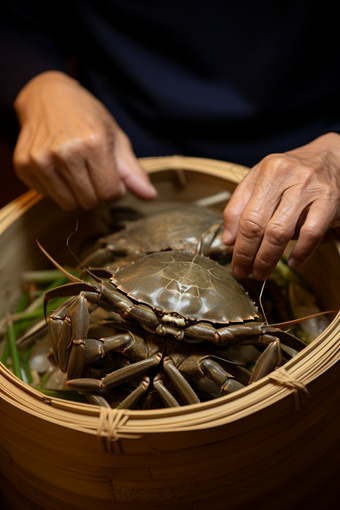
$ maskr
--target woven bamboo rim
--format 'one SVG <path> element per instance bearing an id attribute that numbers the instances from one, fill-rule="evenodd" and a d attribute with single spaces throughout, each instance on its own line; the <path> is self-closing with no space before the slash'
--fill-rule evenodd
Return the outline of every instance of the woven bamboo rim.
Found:
<path id="1" fill-rule="evenodd" d="M 162 409 L 151 411 L 114 411 L 47 397 L 22 383 L 5 368 L 0 365 L 0 486 L 15 510 L 85 510 L 100 509 L 133 510 L 137 509 L 158 510 L 205 510 L 208 504 L 212 510 L 244 510 L 251 505 L 262 510 L 300 509 L 303 505 L 312 508 L 335 508 L 324 506 L 337 493 L 337 466 L 340 449 L 338 423 L 340 416 L 339 344 L 340 320 L 338 314 L 326 331 L 311 345 L 278 371 L 236 394 L 201 404 L 174 409 Z M 18 270 L 23 262 L 26 269 L 36 269 L 46 262 L 37 249 L 31 234 L 42 236 L 45 245 L 63 264 L 65 260 L 61 231 L 74 226 L 74 215 L 64 215 L 49 202 L 33 192 L 29 192 L 0 211 L 0 233 L 2 285 L 0 289 L 0 314 L 9 306 L 10 294 L 19 282 Z M 163 158 L 147 158 L 140 161 L 159 190 L 159 198 L 152 203 L 143 203 L 142 213 L 148 214 L 227 190 L 232 191 L 248 169 L 227 163 L 175 156 Z M 340 272 L 339 255 L 333 239 L 322 244 L 303 269 L 303 275 L 316 293 L 324 308 L 340 309 Z M 86 226 L 85 236 L 98 231 L 98 217 L 86 213 L 82 219 Z M 130 194 L 121 204 L 138 208 L 138 200 Z M 50 236 L 50 226 L 59 232 Z"/>
<path id="2" fill-rule="evenodd" d="M 59 423 L 66 427 L 96 435 L 103 449 L 109 452 L 113 442 L 120 438 L 138 439 L 146 434 L 200 430 L 224 425 L 252 415 L 278 402 L 285 401 L 285 406 L 295 410 L 305 403 L 308 393 L 308 386 L 338 362 L 340 357 L 339 326 L 339 313 L 327 330 L 322 334 L 308 347 L 273 375 L 268 376 L 256 383 L 234 394 L 204 403 L 173 409 L 164 409 L 145 411 L 126 410 L 122 411 L 100 409 L 99 407 L 68 402 L 45 396 L 21 382 L 3 366 L 0 366 L 1 386 L 1 398 L 12 405 L 53 423 Z M 152 175 L 161 170 L 175 170 L 180 174 L 186 169 L 204 173 L 224 179 L 236 184 L 244 175 L 247 169 L 238 165 L 212 160 L 174 156 L 173 157 L 145 158 L 140 160 L 142 166 Z M 41 199 L 37 192 L 31 191 L 0 210 L 0 235 L 4 232 L 13 221 Z"/>

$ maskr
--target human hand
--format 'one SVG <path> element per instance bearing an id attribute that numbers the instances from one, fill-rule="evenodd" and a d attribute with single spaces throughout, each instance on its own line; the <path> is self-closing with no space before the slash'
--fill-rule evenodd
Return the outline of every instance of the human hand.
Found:
<path id="1" fill-rule="evenodd" d="M 238 186 L 224 212 L 225 229 L 222 241 L 229 246 L 234 245 L 232 268 L 236 276 L 242 278 L 252 273 L 256 279 L 263 280 L 271 274 L 290 240 L 294 238 L 297 242 L 288 258 L 288 265 L 292 268 L 299 267 L 312 255 L 328 229 L 340 225 L 340 134 L 330 132 L 301 147 L 282 154 L 271 154 L 254 166 Z"/>
<path id="2" fill-rule="evenodd" d="M 77 208 L 92 209 L 101 202 L 110 201 L 123 196 L 127 188 L 142 199 L 153 199 L 156 195 L 156 191 L 135 157 L 129 138 L 119 127 L 105 106 L 76 81 L 65 74 L 57 71 L 50 71 L 38 75 L 25 85 L 16 98 L 14 105 L 21 127 L 14 153 L 14 164 L 18 177 L 28 186 L 53 199 L 65 210 L 73 210 Z"/>

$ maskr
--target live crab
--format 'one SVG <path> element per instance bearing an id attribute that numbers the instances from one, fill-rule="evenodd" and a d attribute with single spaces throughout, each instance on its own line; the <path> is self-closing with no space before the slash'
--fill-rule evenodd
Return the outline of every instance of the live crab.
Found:
<path id="1" fill-rule="evenodd" d="M 223 218 L 221 214 L 193 205 L 189 205 L 168 210 L 130 223 L 124 229 L 99 239 L 97 243 L 97 249 L 83 260 L 83 266 L 105 267 L 107 271 L 114 270 L 118 267 L 123 267 L 147 254 L 170 250 L 195 253 L 199 239 L 203 235 L 202 254 L 215 259 L 223 259 L 231 252 L 231 248 L 226 246 L 222 243 L 223 223 Z"/>
<path id="2" fill-rule="evenodd" d="M 196 403 L 200 401 L 186 381 L 194 371 L 196 377 L 208 377 L 217 383 L 221 390 L 221 395 L 242 387 L 213 357 L 203 345 L 197 352 L 184 344 L 206 342 L 219 346 L 234 344 L 250 344 L 266 347 L 256 366 L 249 382 L 254 382 L 280 365 L 282 359 L 279 338 L 287 345 L 299 351 L 306 345 L 291 335 L 272 326 L 254 321 L 257 316 L 256 306 L 227 269 L 213 260 L 199 254 L 176 251 L 165 251 L 143 256 L 135 262 L 115 271 L 109 283 L 94 277 L 95 283 L 85 282 L 68 274 L 72 283 L 45 293 L 45 304 L 51 298 L 65 296 L 75 296 L 48 318 L 53 347 L 52 362 L 68 373 L 69 385 L 88 394 L 94 392 L 101 398 L 97 402 L 104 406 L 101 396 L 108 390 L 128 381 L 135 381 L 163 360 L 163 370 L 172 382 L 163 384 L 164 378 L 162 372 L 154 378 L 154 387 L 159 393 L 165 406 L 177 405 L 173 393 L 178 393 L 185 404 Z M 120 326 L 124 331 L 103 340 L 97 340 L 96 355 L 91 348 L 93 343 L 88 337 L 89 318 L 88 301 L 118 314 L 124 322 Z M 91 362 L 111 352 L 119 352 L 131 361 L 101 380 L 84 377 Z M 148 385 L 145 378 L 138 382 L 134 395 L 142 393 Z"/>

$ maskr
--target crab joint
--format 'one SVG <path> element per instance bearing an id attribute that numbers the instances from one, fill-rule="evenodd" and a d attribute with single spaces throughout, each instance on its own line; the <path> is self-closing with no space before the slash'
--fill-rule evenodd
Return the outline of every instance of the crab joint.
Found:
<path id="1" fill-rule="evenodd" d="M 163 365 L 164 370 L 168 376 L 176 390 L 183 400 L 185 404 L 194 404 L 200 402 L 196 394 L 189 384 L 180 372 L 175 366 L 170 358 L 166 357 L 164 360 Z"/>
<path id="2" fill-rule="evenodd" d="M 160 362 L 162 358 L 162 354 L 159 352 L 149 358 L 132 364 L 117 370 L 114 372 L 108 375 L 102 380 L 101 385 L 102 389 L 110 389 L 124 383 L 136 378 L 143 374 L 151 368 L 157 366 Z"/>
<path id="3" fill-rule="evenodd" d="M 167 324 L 160 324 L 156 329 L 156 333 L 160 335 L 164 336 L 168 334 L 174 337 L 177 341 L 181 341 L 184 339 L 185 333 L 182 329 L 173 325 Z"/>
<path id="4" fill-rule="evenodd" d="M 201 361 L 201 367 L 204 373 L 207 377 L 211 379 L 219 386 L 222 393 L 227 394 L 240 389 L 244 387 L 242 383 L 237 382 L 234 377 L 223 369 L 218 363 L 211 359 L 207 358 Z"/>

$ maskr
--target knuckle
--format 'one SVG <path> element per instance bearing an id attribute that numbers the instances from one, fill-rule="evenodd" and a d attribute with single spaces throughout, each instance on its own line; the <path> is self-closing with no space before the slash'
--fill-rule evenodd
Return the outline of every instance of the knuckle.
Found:
<path id="1" fill-rule="evenodd" d="M 302 224 L 300 231 L 300 236 L 302 233 L 303 237 L 308 238 L 310 243 L 314 244 L 319 242 L 322 238 L 324 234 L 324 232 L 322 228 L 315 225 L 304 224 L 303 226 Z"/>
<path id="2" fill-rule="evenodd" d="M 256 214 L 251 214 L 253 215 L 248 215 L 241 218 L 239 226 L 239 231 L 242 236 L 251 239 L 256 239 L 263 236 L 264 230 L 259 219 Z"/>
<path id="3" fill-rule="evenodd" d="M 238 215 L 236 209 L 235 211 L 231 204 L 229 204 L 225 209 L 223 212 L 223 217 L 225 225 L 226 224 L 228 224 L 232 222 L 236 219 Z"/>
<path id="4" fill-rule="evenodd" d="M 252 265 L 254 257 L 254 253 L 248 253 L 247 251 L 243 250 L 242 251 L 234 252 L 233 258 L 235 262 L 239 265 L 244 267 L 248 267 Z"/>
<path id="5" fill-rule="evenodd" d="M 331 184 L 326 188 L 325 193 L 325 197 L 328 203 L 335 204 L 339 204 L 340 194 L 338 187 L 336 185 L 332 184 Z"/>
<path id="6" fill-rule="evenodd" d="M 266 228 L 265 233 L 267 239 L 270 244 L 276 246 L 281 246 L 287 244 L 290 239 L 291 239 L 293 232 L 286 228 L 284 224 L 275 222 L 269 222 Z"/>
<path id="7" fill-rule="evenodd" d="M 47 153 L 44 149 L 36 149 L 38 150 L 33 150 L 29 155 L 30 162 L 40 168 L 44 168 L 51 163 L 51 162 L 53 158 L 53 154 L 51 154 Z"/>
<path id="8" fill-rule="evenodd" d="M 270 255 L 267 257 L 263 255 L 258 255 L 256 258 L 255 266 L 258 268 L 261 268 L 261 270 L 267 272 L 267 271 L 272 269 L 276 265 L 275 261 L 271 255 Z"/>
<path id="9" fill-rule="evenodd" d="M 85 148 L 91 152 L 96 152 L 101 151 L 107 148 L 108 144 L 108 137 L 106 133 L 101 130 L 96 130 L 98 131 L 92 131 L 86 134 L 86 135 L 83 139 L 83 143 L 85 147 Z"/>
<path id="10" fill-rule="evenodd" d="M 286 155 L 281 153 L 279 154 L 271 154 L 265 157 L 263 161 L 266 167 L 270 166 L 271 170 L 271 171 L 280 169 L 281 170 L 285 168 L 289 165 L 288 159 Z"/>
<path id="11" fill-rule="evenodd" d="M 14 168 L 18 171 L 23 170 L 30 166 L 30 159 L 27 153 L 20 153 L 14 152 L 13 157 L 13 162 Z"/>

